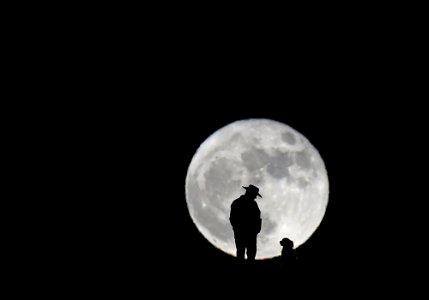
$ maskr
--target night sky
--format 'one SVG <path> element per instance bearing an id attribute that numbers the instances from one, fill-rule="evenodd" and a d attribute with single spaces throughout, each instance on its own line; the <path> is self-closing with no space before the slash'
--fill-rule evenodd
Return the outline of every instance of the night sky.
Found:
<path id="1" fill-rule="evenodd" d="M 362 292 L 367 289 L 380 288 L 379 277 L 398 280 L 405 265 L 400 258 L 398 246 L 407 243 L 403 223 L 399 222 L 398 211 L 408 211 L 401 198 L 404 189 L 394 190 L 408 180 L 395 175 L 396 168 L 401 168 L 399 159 L 401 150 L 396 147 L 406 134 L 393 116 L 386 112 L 386 106 L 375 107 L 372 100 L 362 101 L 365 92 L 349 93 L 353 86 L 337 90 L 314 88 L 308 93 L 286 87 L 273 91 L 266 86 L 254 90 L 249 86 L 234 90 L 224 89 L 217 86 L 199 87 L 196 93 L 186 94 L 183 90 L 167 93 L 170 99 L 182 99 L 175 101 L 153 100 L 153 106 L 141 100 L 138 104 L 112 106 L 99 124 L 100 131 L 94 133 L 94 139 L 98 139 L 93 157 L 97 175 L 90 184 L 96 184 L 95 194 L 83 196 L 90 203 L 87 218 L 95 216 L 90 231 L 85 234 L 89 246 L 83 255 L 101 287 L 108 283 L 118 288 L 139 289 L 141 282 L 159 282 L 167 285 L 176 284 L 177 278 L 183 278 L 186 285 L 179 285 L 185 294 L 188 286 L 198 285 L 208 289 L 220 286 L 220 282 L 243 282 L 260 285 L 261 289 L 274 283 L 277 287 L 285 283 L 283 271 L 278 269 L 277 260 L 259 261 L 251 271 L 237 266 L 234 258 L 213 247 L 198 231 L 187 212 L 184 187 L 187 168 L 198 146 L 212 133 L 221 127 L 236 120 L 248 118 L 268 118 L 286 123 L 307 137 L 318 150 L 325 163 L 330 183 L 330 196 L 325 216 L 320 226 L 308 241 L 297 249 L 300 265 L 299 283 L 295 283 L 296 289 L 304 290 L 310 284 L 325 295 L 332 295 L 339 286 Z M 397 113 L 401 107 L 389 106 Z M 402 221 L 407 222 L 407 216 L 403 214 Z"/>
<path id="2" fill-rule="evenodd" d="M 188 166 L 198 146 L 213 132 L 234 121 L 249 118 L 267 118 L 285 123 L 304 135 L 317 149 L 324 161 L 329 176 L 330 194 L 325 217 L 314 235 L 297 250 L 301 265 L 298 285 L 308 293 L 325 296 L 337 294 L 342 287 L 349 291 L 344 297 L 376 288 L 382 294 L 392 286 L 402 286 L 412 272 L 410 266 L 419 265 L 420 261 L 409 262 L 420 250 L 418 228 L 424 228 L 424 218 L 414 216 L 417 207 L 428 198 L 416 192 L 422 180 L 416 173 L 422 170 L 427 148 L 419 132 L 425 125 L 425 114 L 414 86 L 417 81 L 406 75 L 385 56 L 375 56 L 358 48 L 331 51 L 294 47 L 294 55 L 282 56 L 279 50 L 256 61 L 254 54 L 240 49 L 225 51 L 206 41 L 190 51 L 178 50 L 179 44 L 155 44 L 145 56 L 135 49 L 106 65 L 107 59 L 90 60 L 92 72 L 86 67 L 71 73 L 75 81 L 55 86 L 63 104 L 46 107 L 56 112 L 44 127 L 52 128 L 55 145 L 47 153 L 56 160 L 56 169 L 66 171 L 67 177 L 57 176 L 54 194 L 65 206 L 58 218 L 68 215 L 67 229 L 60 231 L 65 243 L 56 246 L 71 253 L 58 257 L 59 269 L 69 273 L 68 285 L 119 295 L 145 295 L 147 291 L 199 296 L 194 287 L 201 286 L 208 291 L 221 292 L 225 287 L 238 291 L 244 282 L 261 290 L 278 292 L 285 283 L 275 261 L 260 261 L 250 270 L 237 266 L 234 258 L 213 247 L 198 231 L 188 214 L 185 197 L 185 178 Z"/>

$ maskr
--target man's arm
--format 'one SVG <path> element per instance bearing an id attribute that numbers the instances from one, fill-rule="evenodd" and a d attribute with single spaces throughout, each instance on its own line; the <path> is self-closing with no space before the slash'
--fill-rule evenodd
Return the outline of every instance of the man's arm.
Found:
<path id="1" fill-rule="evenodd" d="M 234 202 L 231 204 L 230 215 L 229 219 L 231 224 L 234 229 L 235 225 L 235 215 Z"/>
<path id="2" fill-rule="evenodd" d="M 256 232 L 259 233 L 261 231 L 262 219 L 260 218 L 259 217 L 258 222 L 256 228 Z"/>
<path id="3" fill-rule="evenodd" d="M 258 234 L 261 230 L 262 223 L 261 214 L 260 210 L 257 204 L 256 203 L 257 216 L 257 220 L 256 225 L 257 223 L 256 230 Z"/>

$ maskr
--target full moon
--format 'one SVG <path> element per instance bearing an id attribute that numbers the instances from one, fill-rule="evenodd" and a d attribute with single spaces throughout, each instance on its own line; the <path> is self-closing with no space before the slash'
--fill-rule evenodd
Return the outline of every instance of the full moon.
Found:
<path id="1" fill-rule="evenodd" d="M 317 229 L 323 218 L 327 207 L 329 194 L 329 182 L 325 165 L 317 149 L 298 131 L 283 123 L 267 119 L 246 119 L 231 123 L 211 134 L 198 148 L 191 161 L 187 171 L 185 186 L 186 201 L 189 213 L 199 232 L 213 245 L 224 252 L 234 256 L 236 251 L 233 232 L 229 220 L 231 202 L 246 192 L 241 186 L 256 185 L 263 198 L 255 199 L 261 211 L 262 228 L 257 238 L 257 259 L 273 258 L 281 254 L 280 240 L 286 236 L 293 241 L 296 248 L 306 242 Z"/>

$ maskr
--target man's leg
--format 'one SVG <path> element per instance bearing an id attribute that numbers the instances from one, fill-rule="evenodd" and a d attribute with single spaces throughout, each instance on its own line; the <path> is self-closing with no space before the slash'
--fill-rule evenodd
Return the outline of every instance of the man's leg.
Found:
<path id="1" fill-rule="evenodd" d="M 255 260 L 257 248 L 257 235 L 250 235 L 252 236 L 248 236 L 246 241 L 247 253 L 247 260 Z"/>
<path id="2" fill-rule="evenodd" d="M 236 255 L 238 259 L 243 260 L 244 260 L 245 250 L 245 241 L 242 236 L 242 235 L 235 233 L 234 234 L 235 241 L 236 247 Z"/>

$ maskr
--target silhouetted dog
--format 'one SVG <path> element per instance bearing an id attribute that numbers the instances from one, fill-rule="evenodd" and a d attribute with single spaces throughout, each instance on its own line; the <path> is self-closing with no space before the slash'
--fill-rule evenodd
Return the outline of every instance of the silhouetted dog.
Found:
<path id="1" fill-rule="evenodd" d="M 297 267 L 297 255 L 295 250 L 293 249 L 294 245 L 293 241 L 287 238 L 283 238 L 280 242 L 280 243 L 283 247 L 281 254 L 281 264 L 283 268 L 287 270 L 292 272 L 296 271 Z"/>

